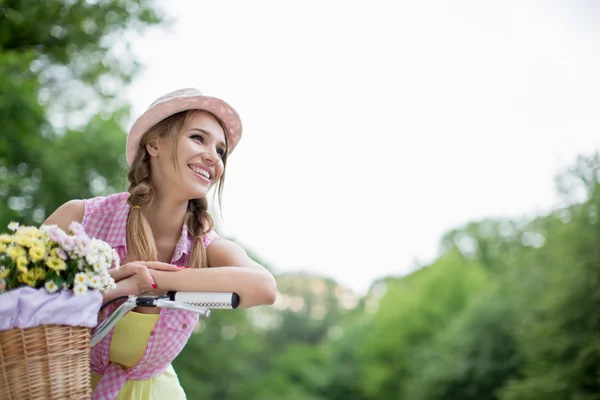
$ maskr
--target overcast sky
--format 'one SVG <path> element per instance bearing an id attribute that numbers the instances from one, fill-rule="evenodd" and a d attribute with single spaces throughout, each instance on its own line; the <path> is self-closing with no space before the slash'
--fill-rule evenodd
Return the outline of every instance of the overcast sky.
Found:
<path id="1" fill-rule="evenodd" d="M 169 0 L 163 8 L 172 21 L 171 27 L 154 29 L 135 41 L 134 51 L 144 68 L 126 93 L 137 116 L 158 96 L 180 87 L 196 87 L 206 94 L 222 97 L 240 112 L 245 127 L 242 140 L 229 160 L 220 233 L 236 239 L 278 271 L 305 271 L 329 276 L 361 293 L 378 277 L 408 273 L 418 260 L 424 263 L 436 257 L 440 235 L 452 228 L 482 217 L 519 217 L 547 211 L 557 204 L 553 176 L 580 153 L 589 154 L 600 146 L 600 57 L 597 12 L 588 1 L 563 1 L 562 5 L 542 6 L 542 2 L 492 1 L 231 1 Z"/>

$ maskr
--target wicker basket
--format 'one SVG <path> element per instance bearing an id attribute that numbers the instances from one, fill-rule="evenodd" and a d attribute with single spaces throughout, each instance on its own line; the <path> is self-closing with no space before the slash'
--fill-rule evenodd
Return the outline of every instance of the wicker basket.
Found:
<path id="1" fill-rule="evenodd" d="M 90 350 L 90 328 L 58 325 L 43 325 L 37 327 L 22 329 L 15 329 L 0 331 L 0 399 L 7 400 L 38 399 L 91 399 Z"/>

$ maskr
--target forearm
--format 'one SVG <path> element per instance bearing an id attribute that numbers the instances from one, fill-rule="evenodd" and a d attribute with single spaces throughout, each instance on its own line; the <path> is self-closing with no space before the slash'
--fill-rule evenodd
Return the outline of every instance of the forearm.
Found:
<path id="1" fill-rule="evenodd" d="M 157 291 L 174 291 L 223 292 L 234 292 L 240 296 L 240 308 L 246 308 L 259 305 L 274 304 L 276 293 L 276 283 L 274 278 L 268 271 L 255 268 L 243 267 L 218 267 L 214 268 L 190 269 L 170 272 L 152 270 L 151 273 L 157 285 Z"/>

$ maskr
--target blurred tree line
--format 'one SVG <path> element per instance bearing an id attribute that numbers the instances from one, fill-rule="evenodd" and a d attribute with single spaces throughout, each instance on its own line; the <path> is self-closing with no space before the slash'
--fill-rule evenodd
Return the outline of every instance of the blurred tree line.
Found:
<path id="1" fill-rule="evenodd" d="M 471 223 L 447 233 L 441 240 L 442 255 L 432 263 L 405 277 L 384 279 L 376 283 L 364 298 L 356 298 L 331 280 L 301 275 L 279 275 L 278 280 L 280 292 L 276 306 L 238 312 L 216 311 L 209 320 L 203 321 L 175 365 L 190 398 L 271 400 L 276 399 L 308 400 L 411 399 L 589 400 L 600 399 L 600 225 L 597 218 L 600 207 L 600 156 L 580 157 L 573 167 L 560 176 L 560 187 L 567 201 L 575 194 L 584 199 L 532 220 L 485 220 Z"/>
<path id="2" fill-rule="evenodd" d="M 405 277 L 384 279 L 373 284 L 369 294 L 360 299 L 331 280 L 305 275 L 278 275 L 279 293 L 277 305 L 236 312 L 216 311 L 209 320 L 202 321 L 175 365 L 189 399 L 286 399 L 293 400 L 424 399 L 577 400 L 600 399 L 600 191 L 600 157 L 591 156 L 578 159 L 571 169 L 560 175 L 557 183 L 566 205 L 533 220 L 488 220 L 473 222 L 447 233 L 441 240 L 441 255 L 434 262 Z M 109 1 L 30 1 L 0 0 L 0 211 L 0 222 L 39 223 L 63 201 L 105 194 L 123 188 L 125 134 L 122 126 L 130 111 L 118 96 L 121 89 L 135 76 L 136 64 L 128 52 L 125 33 L 162 22 L 152 2 L 131 0 Z"/>

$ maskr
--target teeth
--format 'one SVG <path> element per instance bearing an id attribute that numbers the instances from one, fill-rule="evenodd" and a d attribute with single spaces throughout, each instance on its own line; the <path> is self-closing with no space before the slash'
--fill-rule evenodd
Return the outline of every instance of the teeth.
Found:
<path id="1" fill-rule="evenodd" d="M 203 176 L 207 178 L 208 179 L 210 179 L 210 177 L 209 173 L 205 170 L 200 168 L 192 167 L 191 168 L 194 172 Z"/>

